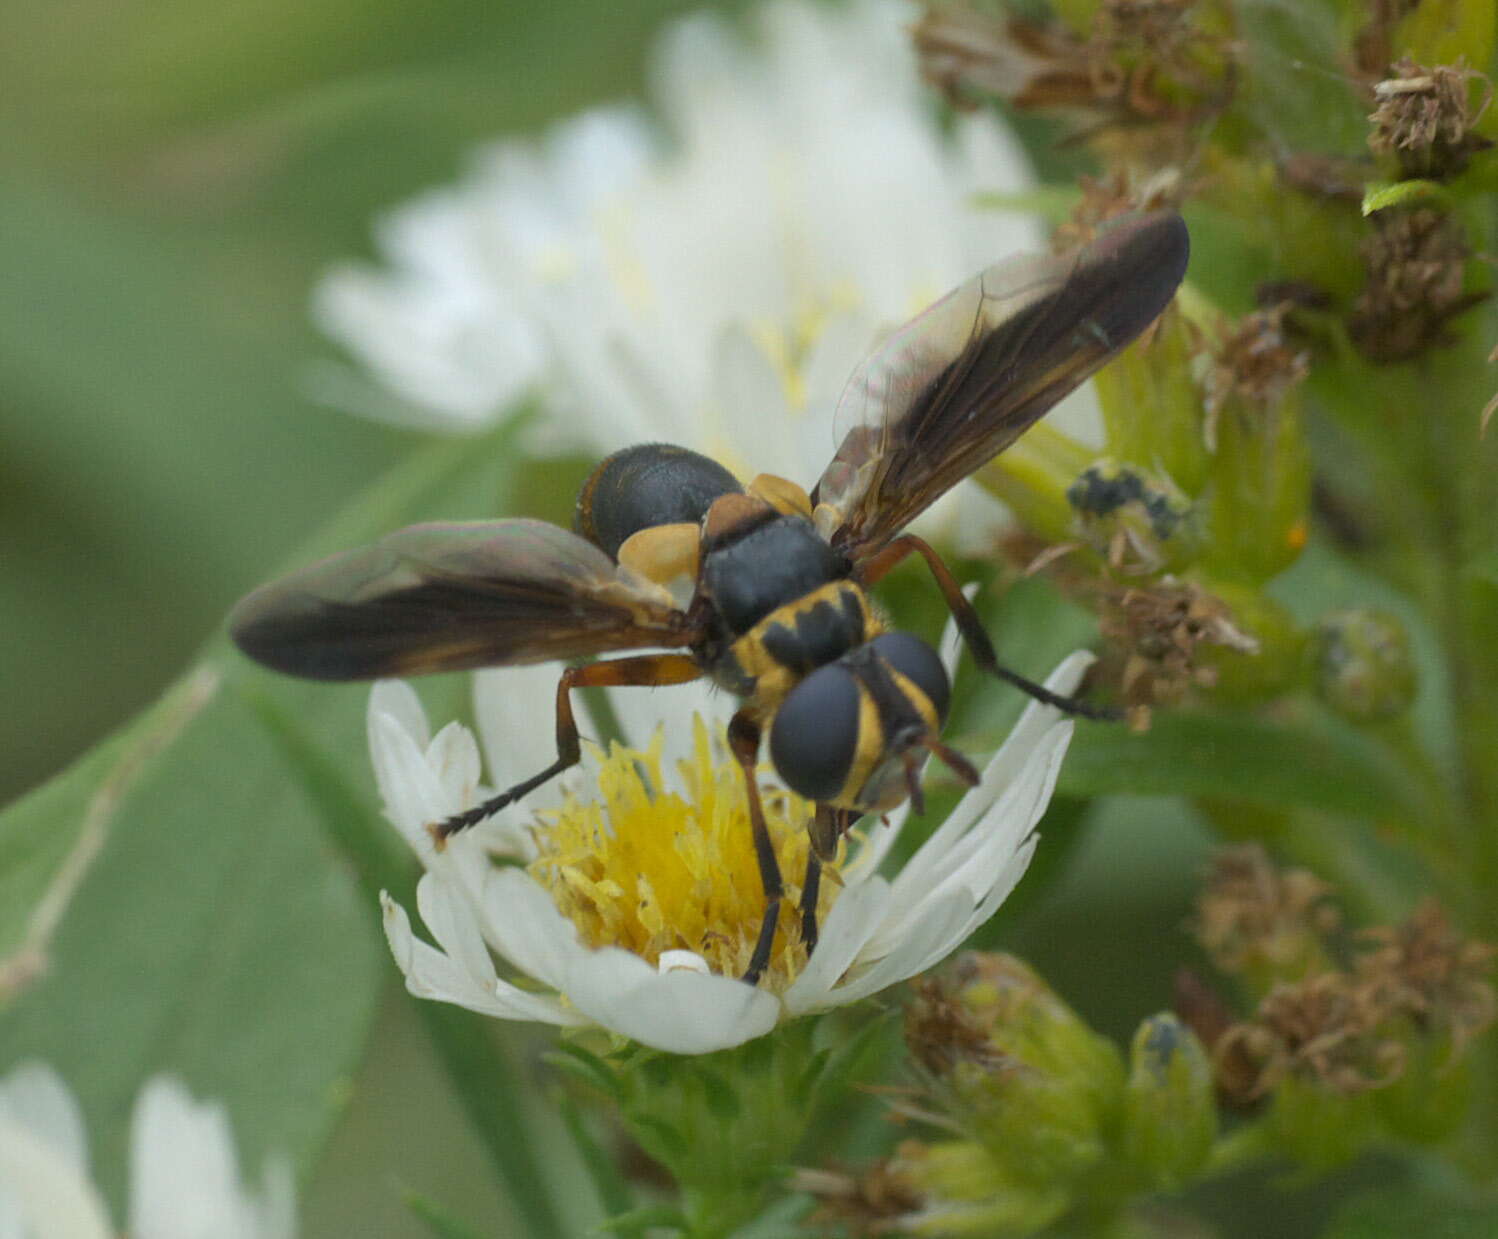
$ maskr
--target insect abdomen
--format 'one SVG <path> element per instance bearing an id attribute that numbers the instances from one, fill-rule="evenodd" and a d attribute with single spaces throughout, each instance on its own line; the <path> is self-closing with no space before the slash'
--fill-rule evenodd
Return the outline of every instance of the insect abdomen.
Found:
<path id="1" fill-rule="evenodd" d="M 705 456 L 678 446 L 657 443 L 632 446 L 615 453 L 600 463 L 582 486 L 575 508 L 573 530 L 617 559 L 620 546 L 633 534 L 645 528 L 687 522 L 698 523 L 714 500 L 725 494 L 743 492 L 740 483 L 726 468 Z"/>

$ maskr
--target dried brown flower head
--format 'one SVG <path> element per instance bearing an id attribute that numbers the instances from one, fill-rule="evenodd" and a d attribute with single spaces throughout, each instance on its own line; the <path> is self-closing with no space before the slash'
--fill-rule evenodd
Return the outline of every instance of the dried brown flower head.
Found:
<path id="1" fill-rule="evenodd" d="M 1127 214 L 1181 206 L 1191 187 L 1176 168 L 1164 169 L 1137 183 L 1121 169 L 1116 169 L 1101 177 L 1082 175 L 1079 182 L 1081 198 L 1066 221 L 1058 226 L 1052 238 L 1052 248 L 1058 253 L 1064 253 L 1092 242 L 1106 223 Z"/>
<path id="2" fill-rule="evenodd" d="M 1364 984 L 1382 987 L 1385 1003 L 1411 1017 L 1418 1026 L 1450 1036 L 1453 1056 L 1460 1054 L 1468 1042 L 1491 1026 L 1498 1015 L 1498 1002 L 1490 978 L 1495 953 L 1495 946 L 1465 937 L 1451 925 L 1442 907 L 1428 899 L 1401 926 L 1373 928 L 1360 935 L 1369 948 L 1356 962 L 1356 975 Z"/>
<path id="3" fill-rule="evenodd" d="M 1212 348 L 1212 361 L 1205 378 L 1203 434 L 1209 451 L 1215 451 L 1219 416 L 1231 404 L 1244 412 L 1272 411 L 1309 372 L 1309 353 L 1288 342 L 1283 327 L 1285 315 L 1291 307 L 1285 304 L 1244 316 Z"/>
<path id="4" fill-rule="evenodd" d="M 1167 576 L 1154 585 L 1122 587 L 1103 593 L 1099 613 L 1100 631 L 1112 647 L 1110 659 L 1123 661 L 1118 673 L 1121 694 L 1131 707 L 1178 701 L 1193 686 L 1209 687 L 1216 682 L 1216 669 L 1198 664 L 1197 651 L 1201 645 L 1216 645 L 1249 654 L 1258 653 L 1258 641 L 1234 625 L 1228 605 L 1196 585 Z"/>
<path id="5" fill-rule="evenodd" d="M 1278 870 L 1260 844 L 1247 844 L 1220 849 L 1214 856 L 1204 887 L 1196 903 L 1192 932 L 1220 970 L 1236 975 L 1253 969 L 1277 977 L 1300 976 L 1325 962 L 1325 942 L 1341 923 L 1339 913 L 1330 901 L 1331 887 L 1304 869 Z"/>
<path id="6" fill-rule="evenodd" d="M 858 1236 L 873 1236 L 894 1233 L 904 1228 L 900 1220 L 919 1211 L 925 1204 L 924 1196 L 903 1171 L 903 1160 L 917 1155 L 922 1146 L 914 1142 L 904 1142 L 892 1157 L 876 1163 L 862 1175 L 820 1170 L 800 1170 L 793 1176 L 792 1186 L 815 1197 L 820 1204 L 809 1220 L 817 1227 Z"/>
<path id="7" fill-rule="evenodd" d="M 1206 33 L 1192 16 L 1198 0 L 1103 0 L 1086 35 L 1061 23 L 982 11 L 967 3 L 928 3 L 912 34 L 924 76 L 957 107 L 973 107 L 985 96 L 999 96 L 1021 109 L 1061 111 L 1079 117 L 1084 132 L 1096 138 L 1146 126 L 1156 131 L 1146 139 L 1136 131 L 1127 140 L 1137 153 L 1153 152 L 1138 162 L 1155 165 L 1177 161 L 1186 148 L 1188 127 L 1224 106 L 1232 86 L 1230 47 L 1220 35 Z"/>
<path id="8" fill-rule="evenodd" d="M 1355 304 L 1349 325 L 1354 342 L 1369 361 L 1390 362 L 1409 359 L 1438 344 L 1448 343 L 1447 320 L 1481 301 L 1485 295 L 1463 293 L 1466 260 L 1470 254 L 1461 225 L 1453 216 L 1431 208 L 1380 211 L 1373 218 L 1374 230 L 1361 248 L 1369 282 Z"/>
<path id="9" fill-rule="evenodd" d="M 969 1062 L 991 1070 L 1004 1056 L 990 1041 L 987 1027 L 961 1001 L 955 986 L 949 988 L 933 975 L 914 982 L 914 998 L 906 1010 L 904 1030 L 907 1047 L 915 1060 L 934 1075 L 945 1076 L 960 1062 Z"/>
<path id="10" fill-rule="evenodd" d="M 1444 179 L 1463 171 L 1473 153 L 1492 147 L 1492 142 L 1471 129 L 1492 101 L 1493 87 L 1484 75 L 1461 64 L 1426 67 L 1406 57 L 1392 66 L 1392 75 L 1373 87 L 1377 105 L 1368 118 L 1373 126 L 1367 141 L 1373 152 L 1396 157 L 1404 177 Z M 1481 88 L 1474 104 L 1474 86 Z"/>
<path id="11" fill-rule="evenodd" d="M 1359 982 L 1343 973 L 1327 971 L 1298 982 L 1277 984 L 1266 996 L 1253 1017 L 1226 1030 L 1214 1049 L 1214 1063 L 1219 1087 L 1237 1102 L 1249 1102 L 1265 1095 L 1291 1075 L 1335 1094 L 1351 1095 L 1393 1083 L 1404 1071 L 1407 1047 L 1386 1028 L 1387 1011 L 1376 988 Z"/>

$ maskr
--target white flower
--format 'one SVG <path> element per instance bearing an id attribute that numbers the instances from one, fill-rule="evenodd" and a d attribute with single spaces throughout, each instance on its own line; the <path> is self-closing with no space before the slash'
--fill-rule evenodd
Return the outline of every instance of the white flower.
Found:
<path id="1" fill-rule="evenodd" d="M 137 1098 L 131 1127 L 129 1236 L 133 1239 L 289 1239 L 296 1231 L 291 1168 L 279 1160 L 268 1164 L 260 1193 L 249 1192 L 240 1180 L 228 1117 L 220 1104 L 195 1101 L 177 1079 L 161 1075 L 148 1081 Z M 86 1133 L 79 1105 L 56 1072 L 44 1064 L 27 1062 L 0 1079 L 0 1239 L 110 1239 L 115 1234 L 101 1195 L 90 1177 Z"/>
<path id="2" fill-rule="evenodd" d="M 382 682 L 372 693 L 369 714 L 370 747 L 387 814 L 425 865 L 416 904 L 435 946 L 414 934 L 405 909 L 384 898 L 386 936 L 411 992 L 501 1018 L 604 1028 L 665 1051 L 697 1054 L 741 1044 L 786 1020 L 858 1000 L 937 964 L 994 912 L 1023 874 L 1035 847 L 1034 829 L 1049 799 L 1073 726 L 1058 711 L 1033 702 L 974 786 L 891 881 L 876 872 L 908 816 L 908 804 L 871 829 L 854 859 L 823 885 L 820 940 L 809 960 L 792 927 L 800 864 L 804 862 L 806 805 L 767 788 L 764 801 L 790 891 L 775 954 L 760 986 L 738 980 L 764 908 L 736 763 L 715 759 L 706 726 L 667 714 L 665 736 L 692 736 L 691 754 L 674 767 L 665 758 L 659 738 L 647 751 L 619 750 L 586 776 L 601 804 L 562 783 L 533 792 L 524 808 L 550 824 L 525 833 L 515 816 L 457 837 L 438 853 L 426 828 L 481 798 L 478 746 L 470 733 L 453 723 L 432 739 L 413 691 L 401 682 Z M 549 760 L 550 728 L 538 729 L 532 717 L 528 728 L 511 719 L 490 742 L 497 785 L 530 774 Z M 488 676 L 478 692 L 492 699 L 480 720 L 525 711 L 534 698 L 526 669 Z M 1054 693 L 1074 692 L 1091 656 L 1074 653 L 1046 681 Z M 685 688 L 647 694 L 657 708 L 693 699 Z M 505 850 L 530 864 L 496 866 L 490 850 Z"/>
<path id="3" fill-rule="evenodd" d="M 988 115 L 962 116 L 945 131 L 919 81 L 907 31 L 916 11 L 895 0 L 861 0 L 845 8 L 797 2 L 772 3 L 756 15 L 762 45 L 752 51 L 719 16 L 690 17 L 667 31 L 656 63 L 655 94 L 664 133 L 634 108 L 604 109 L 561 124 L 538 143 L 506 142 L 481 153 L 466 179 L 393 212 L 378 228 L 385 269 L 347 268 L 331 273 L 314 298 L 317 316 L 400 401 L 342 392 L 342 403 L 451 430 L 492 423 L 526 389 L 539 385 L 549 401 L 545 427 L 576 445 L 605 450 L 658 439 L 704 451 L 748 478 L 763 470 L 810 484 L 835 447 L 831 413 L 849 373 L 880 335 L 995 259 L 1038 242 L 1031 222 L 974 206 L 976 192 L 1021 190 L 1030 180 L 1015 140 Z"/>

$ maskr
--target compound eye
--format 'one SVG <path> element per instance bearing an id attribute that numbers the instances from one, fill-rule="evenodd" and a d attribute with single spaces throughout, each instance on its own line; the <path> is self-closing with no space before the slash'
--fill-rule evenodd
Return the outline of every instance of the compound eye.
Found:
<path id="1" fill-rule="evenodd" d="M 888 632 L 876 637 L 870 644 L 877 655 L 910 681 L 926 695 L 941 722 L 945 723 L 950 703 L 950 685 L 946 671 L 936 652 L 928 643 L 910 634 L 901 632 Z"/>
<path id="2" fill-rule="evenodd" d="M 820 802 L 834 800 L 842 790 L 852 767 L 858 739 L 860 692 L 852 673 L 834 662 L 823 666 L 804 679 L 791 691 L 777 711 L 770 732 L 770 755 L 777 771 L 790 788 L 807 799 Z"/>

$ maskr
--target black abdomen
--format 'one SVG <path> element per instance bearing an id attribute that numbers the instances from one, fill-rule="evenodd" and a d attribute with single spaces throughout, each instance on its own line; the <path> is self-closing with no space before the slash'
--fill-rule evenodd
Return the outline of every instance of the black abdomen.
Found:
<path id="1" fill-rule="evenodd" d="M 635 445 L 613 454 L 600 463 L 581 488 L 574 515 L 573 530 L 617 559 L 619 547 L 633 534 L 642 529 L 669 524 L 700 521 L 713 501 L 722 495 L 743 491 L 737 479 L 720 464 L 698 453 L 670 444 Z"/>

